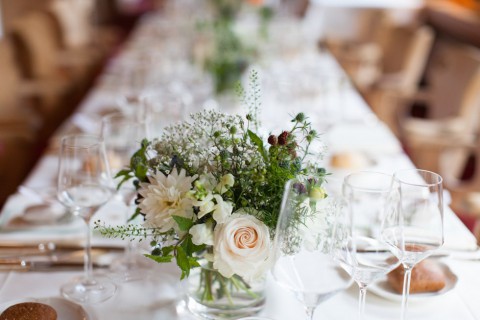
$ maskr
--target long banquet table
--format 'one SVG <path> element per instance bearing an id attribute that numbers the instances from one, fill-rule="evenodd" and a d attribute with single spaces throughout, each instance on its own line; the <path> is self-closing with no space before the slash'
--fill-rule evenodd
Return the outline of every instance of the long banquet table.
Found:
<path id="1" fill-rule="evenodd" d="M 397 140 L 383 123 L 379 122 L 359 95 L 346 80 L 342 70 L 328 52 L 318 52 L 314 45 L 308 45 L 308 38 L 300 27 L 293 31 L 299 22 L 293 21 L 272 25 L 272 42 L 287 36 L 297 37 L 275 46 L 263 45 L 263 56 L 253 68 L 258 71 L 262 80 L 263 100 L 260 116 L 265 133 L 278 132 L 288 123 L 292 114 L 303 110 L 322 134 L 325 147 L 322 163 L 332 174 L 329 189 L 334 193 L 341 178 L 350 171 L 330 166 L 331 155 L 347 152 L 360 154 L 367 160 L 361 169 L 391 173 L 397 169 L 413 167 Z M 188 96 L 190 103 L 189 111 L 199 111 L 203 105 L 229 112 L 245 112 L 244 108 L 227 97 L 216 98 L 205 75 L 190 63 L 196 56 L 185 56 L 185 49 L 177 42 L 195 43 L 195 39 L 174 39 L 182 25 L 172 23 L 173 15 L 168 17 L 155 14 L 143 19 L 120 54 L 107 67 L 101 78 L 74 115 L 61 127 L 52 141 L 49 149 L 24 183 L 32 190 L 45 189 L 54 186 L 57 167 L 58 138 L 63 134 L 75 132 L 97 133 L 100 116 L 118 107 L 119 96 L 148 83 Z M 477 300 L 480 287 L 479 267 L 476 240 L 448 207 L 445 213 L 445 244 L 441 251 L 446 254 L 442 260 L 458 278 L 456 286 L 446 294 L 425 298 L 411 297 L 408 319 L 480 319 L 480 305 Z M 179 275 L 174 265 L 159 265 L 151 263 L 151 272 L 141 279 L 118 284 L 118 293 L 111 299 L 101 304 L 84 306 L 92 319 L 191 319 L 189 315 L 176 306 L 182 295 L 182 284 L 178 281 Z M 37 199 L 24 192 L 11 195 L 0 216 L 0 244 L 19 242 L 41 243 L 66 241 L 81 242 L 84 234 L 82 223 L 77 221 L 62 225 L 22 228 L 14 228 L 9 222 Z M 60 297 L 59 287 L 80 272 L 52 271 L 45 272 L 0 271 L 0 311 L 14 302 L 35 298 Z M 260 315 L 279 320 L 303 319 L 304 310 L 292 293 L 281 287 L 269 276 L 268 280 L 266 306 Z M 358 288 L 354 286 L 318 306 L 314 319 L 353 319 L 357 312 Z M 400 301 L 371 293 L 367 295 L 366 314 L 368 319 L 395 319 L 400 317 Z M 116 225 L 123 222 L 122 208 L 112 200 L 95 217 Z M 94 244 L 124 245 L 119 241 L 105 240 L 94 234 Z M 162 52 L 163 57 L 152 59 L 155 52 Z"/>

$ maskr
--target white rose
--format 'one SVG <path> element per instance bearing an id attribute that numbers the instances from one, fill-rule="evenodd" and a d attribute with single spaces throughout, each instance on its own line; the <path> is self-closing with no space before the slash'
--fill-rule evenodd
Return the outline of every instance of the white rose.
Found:
<path id="1" fill-rule="evenodd" d="M 234 185 L 234 176 L 231 174 L 227 174 L 223 176 L 222 176 L 219 182 L 216 187 L 216 191 L 220 193 L 221 194 L 225 193 L 228 189 Z"/>
<path id="2" fill-rule="evenodd" d="M 231 214 L 233 210 L 233 204 L 230 202 L 222 200 L 224 199 L 219 195 L 215 195 L 214 197 L 216 201 L 216 205 L 214 206 L 214 210 L 212 216 L 214 220 L 218 223 L 223 223 Z"/>
<path id="3" fill-rule="evenodd" d="M 214 245 L 213 236 L 212 224 L 208 222 L 204 224 L 199 224 L 195 225 L 190 228 L 189 232 L 192 236 L 192 242 L 196 245 L 200 245 L 204 244 L 209 245 Z"/>
<path id="4" fill-rule="evenodd" d="M 214 231 L 214 261 L 213 265 L 224 277 L 230 277 L 235 274 L 242 277 L 247 281 L 257 278 L 263 274 L 269 266 L 270 238 L 269 231 L 265 224 L 264 224 L 252 215 L 236 213 L 226 219 L 223 224 L 217 224 Z"/>

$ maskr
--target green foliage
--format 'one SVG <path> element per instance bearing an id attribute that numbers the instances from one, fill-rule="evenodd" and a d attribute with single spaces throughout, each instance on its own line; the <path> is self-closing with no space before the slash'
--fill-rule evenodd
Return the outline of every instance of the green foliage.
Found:
<path id="1" fill-rule="evenodd" d="M 218 0 L 211 0 L 212 7 L 214 10 L 214 20 L 210 25 L 210 30 L 212 31 L 214 44 L 212 55 L 204 61 L 204 67 L 213 77 L 216 93 L 220 94 L 233 89 L 240 81 L 242 75 L 256 54 L 256 50 L 237 34 L 234 26 L 237 14 L 241 11 L 242 1 Z M 260 36 L 266 39 L 268 34 L 268 25 L 273 15 L 273 10 L 268 7 L 259 7 L 258 10 L 260 24 L 258 32 Z M 202 23 L 202 30 L 206 32 L 205 23 Z"/>
<path id="2" fill-rule="evenodd" d="M 170 263 L 174 257 L 173 255 L 167 255 L 163 256 L 153 255 L 145 254 L 144 256 L 153 260 L 158 263 Z"/>
<path id="3" fill-rule="evenodd" d="M 194 224 L 192 220 L 192 219 L 185 218 L 180 216 L 173 215 L 172 218 L 174 219 L 178 226 L 181 231 L 188 231 L 193 224 Z"/>

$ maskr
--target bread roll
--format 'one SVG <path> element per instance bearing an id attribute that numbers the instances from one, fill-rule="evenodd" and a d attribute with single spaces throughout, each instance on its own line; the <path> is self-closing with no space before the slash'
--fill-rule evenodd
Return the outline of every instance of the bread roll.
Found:
<path id="1" fill-rule="evenodd" d="M 26 302 L 24 303 L 19 303 L 11 306 L 4 311 L 0 315 L 0 320 L 57 320 L 57 313 L 55 309 L 45 304 L 32 302 Z"/>
<path id="2" fill-rule="evenodd" d="M 446 277 L 441 267 L 434 260 L 424 260 L 416 265 L 412 270 L 410 288 L 410 293 L 414 293 L 437 292 L 444 288 L 446 283 Z M 403 291 L 404 269 L 402 265 L 390 272 L 387 276 L 389 283 L 395 291 L 401 294 Z"/>
<path id="3" fill-rule="evenodd" d="M 368 162 L 367 158 L 363 154 L 359 153 L 351 152 L 340 153 L 334 154 L 331 158 L 330 164 L 333 168 L 358 170 L 363 168 L 367 166 Z"/>

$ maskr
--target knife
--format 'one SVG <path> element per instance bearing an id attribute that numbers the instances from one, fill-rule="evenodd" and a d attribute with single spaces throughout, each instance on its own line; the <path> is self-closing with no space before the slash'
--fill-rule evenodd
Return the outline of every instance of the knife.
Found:
<path id="1" fill-rule="evenodd" d="M 37 243 L 5 242 L 0 244 L 0 251 L 23 250 L 30 250 L 40 252 L 53 252 L 58 250 L 63 251 L 72 251 L 84 249 L 84 245 L 77 243 L 57 243 L 53 242 Z M 92 249 L 104 250 L 109 251 L 120 251 L 124 250 L 124 246 L 110 245 L 93 245 Z"/>
<path id="2" fill-rule="evenodd" d="M 10 272 L 8 271 L 25 272 L 31 271 L 38 272 L 47 272 L 70 271 L 78 271 L 83 270 L 84 266 L 83 262 L 75 261 L 31 261 L 19 260 L 13 261 L 4 261 L 0 262 L 0 272 Z M 93 263 L 94 268 L 107 268 L 110 266 L 107 264 Z"/>

